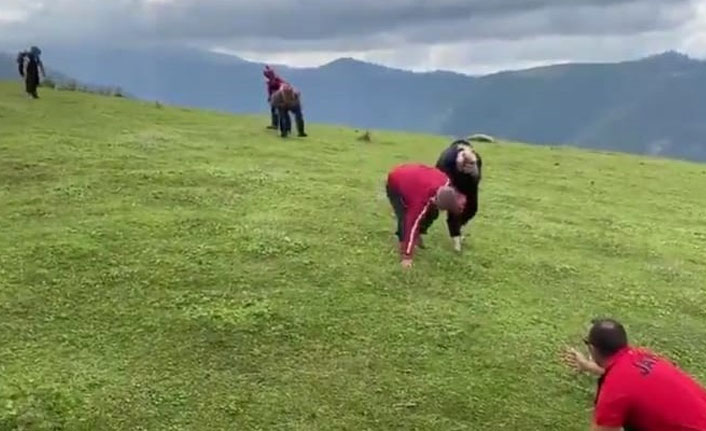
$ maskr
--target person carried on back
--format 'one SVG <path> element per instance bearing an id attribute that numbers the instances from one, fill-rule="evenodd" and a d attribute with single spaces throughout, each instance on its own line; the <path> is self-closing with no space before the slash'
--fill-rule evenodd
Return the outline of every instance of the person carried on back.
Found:
<path id="1" fill-rule="evenodd" d="M 395 213 L 397 220 L 397 226 L 396 235 L 398 240 L 402 266 L 406 268 L 411 267 L 416 245 L 422 247 L 420 234 L 421 222 L 429 211 L 448 211 L 457 214 L 461 212 L 465 205 L 465 197 L 452 186 L 449 177 L 443 172 L 437 168 L 421 164 L 403 164 L 395 167 L 389 172 L 386 183 L 386 193 Z"/>
<path id="2" fill-rule="evenodd" d="M 35 99 L 39 98 L 37 91 L 40 84 L 40 73 L 43 78 L 46 78 L 45 70 L 41 58 L 41 51 L 37 46 L 32 46 L 29 51 L 23 51 L 17 54 L 18 73 L 24 78 L 25 84 L 25 90 L 29 96 Z"/>
<path id="3" fill-rule="evenodd" d="M 450 212 L 447 216 L 447 225 L 449 234 L 453 241 L 456 252 L 461 252 L 462 240 L 461 229 L 477 215 L 478 205 L 479 184 L 481 180 L 482 160 L 479 154 L 467 140 L 455 140 L 439 156 L 436 167 L 445 173 L 450 179 L 452 185 L 467 198 L 463 209 L 459 214 Z M 421 234 L 425 235 L 439 215 L 438 211 L 430 210 L 422 221 Z"/>

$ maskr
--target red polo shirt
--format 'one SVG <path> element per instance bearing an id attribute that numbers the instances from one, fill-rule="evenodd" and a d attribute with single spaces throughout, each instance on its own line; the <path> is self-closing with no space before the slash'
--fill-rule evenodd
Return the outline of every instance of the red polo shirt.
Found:
<path id="1" fill-rule="evenodd" d="M 606 371 L 599 384 L 593 421 L 599 426 L 619 428 L 623 426 L 626 430 L 655 431 L 706 431 L 706 390 L 691 377 L 668 361 L 655 355 L 651 352 L 630 347 L 622 350 L 613 357 L 606 366 Z"/>

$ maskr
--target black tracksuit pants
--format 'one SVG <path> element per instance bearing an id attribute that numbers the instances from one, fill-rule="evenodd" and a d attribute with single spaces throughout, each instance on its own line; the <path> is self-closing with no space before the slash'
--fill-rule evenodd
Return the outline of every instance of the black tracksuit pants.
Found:
<path id="1" fill-rule="evenodd" d="M 271 105 L 271 128 L 275 129 L 279 128 L 278 109 Z"/>
<path id="2" fill-rule="evenodd" d="M 31 60 L 28 65 L 25 78 L 25 82 L 26 92 L 34 98 L 38 98 L 37 90 L 40 83 L 39 73 L 39 69 L 37 63 Z"/>
<path id="3" fill-rule="evenodd" d="M 395 213 L 397 220 L 397 229 L 395 233 L 400 243 L 403 241 L 404 229 L 404 223 L 406 212 L 406 207 L 401 196 L 388 184 L 386 184 L 386 191 L 388 199 Z"/>

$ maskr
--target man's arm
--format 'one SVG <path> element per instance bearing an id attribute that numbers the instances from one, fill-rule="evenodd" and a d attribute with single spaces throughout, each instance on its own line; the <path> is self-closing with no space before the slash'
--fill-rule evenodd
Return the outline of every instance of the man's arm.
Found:
<path id="1" fill-rule="evenodd" d="M 604 383 L 604 386 L 599 395 L 594 412 L 593 419 L 590 429 L 592 431 L 623 431 L 623 427 L 614 425 L 624 423 L 625 416 L 627 409 L 627 397 L 613 386 Z M 564 351 L 564 362 L 578 371 L 588 372 L 597 376 L 603 376 L 606 370 L 591 360 L 576 350 L 572 348 Z M 608 426 L 604 425 L 598 423 L 609 424 Z"/>
<path id="2" fill-rule="evenodd" d="M 39 69 L 43 78 L 46 78 L 46 75 L 43 63 L 40 59 L 38 62 Z"/>
<path id="3" fill-rule="evenodd" d="M 450 211 L 447 214 L 447 225 L 450 237 L 460 237 L 461 233 L 461 216 Z"/>
<path id="4" fill-rule="evenodd" d="M 461 216 L 461 224 L 464 225 L 474 218 L 477 213 L 478 209 L 478 189 L 479 188 L 475 187 L 470 195 L 466 195 L 466 205 Z"/>
<path id="5" fill-rule="evenodd" d="M 564 353 L 564 362 L 575 369 L 580 372 L 588 372 L 597 376 L 601 376 L 606 371 L 592 360 L 583 355 L 583 354 L 572 348 L 573 349 L 567 349 Z"/>
<path id="6" fill-rule="evenodd" d="M 295 106 L 301 108 L 301 93 L 299 90 L 295 90 Z"/>
<path id="7" fill-rule="evenodd" d="M 483 177 L 483 160 L 478 153 L 475 153 L 476 157 L 476 163 L 478 166 L 478 183 L 476 184 L 480 184 L 481 177 L 482 179 Z"/>
<path id="8" fill-rule="evenodd" d="M 462 225 L 460 216 L 453 213 L 449 211 L 447 214 L 447 225 L 449 234 L 453 241 L 455 251 L 460 252 L 461 250 L 461 243 L 462 239 L 461 234 L 461 227 Z"/>
<path id="9" fill-rule="evenodd" d="M 461 214 L 459 215 L 449 212 L 447 216 L 447 223 L 449 234 L 454 239 L 458 238 L 460 241 L 461 233 L 461 228 L 471 220 L 473 219 L 477 212 L 478 208 L 478 200 L 477 191 L 475 191 L 469 195 L 466 195 L 466 204 Z"/>
<path id="10" fill-rule="evenodd" d="M 279 90 L 273 93 L 270 98 L 270 103 L 276 108 L 281 108 L 283 107 L 281 90 L 280 92 Z"/>

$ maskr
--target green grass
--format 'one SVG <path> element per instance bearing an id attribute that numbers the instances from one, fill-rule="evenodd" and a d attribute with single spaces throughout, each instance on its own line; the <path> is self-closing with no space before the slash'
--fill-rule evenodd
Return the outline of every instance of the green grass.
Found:
<path id="1" fill-rule="evenodd" d="M 601 314 L 623 319 L 634 342 L 657 349 L 706 382 L 706 224 L 706 165 L 507 143 L 478 145 L 485 161 L 479 215 L 468 228 L 465 253 L 454 255 L 443 217 L 436 222 L 411 272 L 400 269 L 393 236 L 394 220 L 382 188 L 388 168 L 403 161 L 434 163 L 448 138 L 375 132 L 371 143 L 360 143 L 354 130 L 312 125 L 309 138 L 282 140 L 266 129 L 265 117 L 238 117 L 84 94 L 43 90 L 39 101 L 25 99 L 17 83 L 0 84 L 0 430 L 586 430 L 595 381 L 568 371 L 557 359 L 566 343 L 578 346 L 588 319 Z"/>

